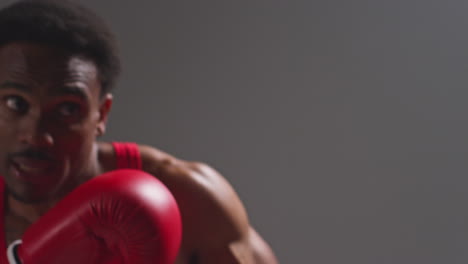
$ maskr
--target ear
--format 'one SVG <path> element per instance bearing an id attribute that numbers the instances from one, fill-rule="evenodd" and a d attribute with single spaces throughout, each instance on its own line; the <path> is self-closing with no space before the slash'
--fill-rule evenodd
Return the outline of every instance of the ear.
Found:
<path id="1" fill-rule="evenodd" d="M 101 136 L 105 133 L 108 116 L 112 106 L 113 98 L 112 94 L 109 93 L 105 95 L 103 99 L 101 99 L 99 110 L 99 117 L 97 127 L 97 136 Z"/>

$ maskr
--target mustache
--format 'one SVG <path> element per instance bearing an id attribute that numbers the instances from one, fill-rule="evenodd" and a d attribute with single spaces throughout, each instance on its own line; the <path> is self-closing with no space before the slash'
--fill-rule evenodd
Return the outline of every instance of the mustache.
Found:
<path id="1" fill-rule="evenodd" d="M 48 153 L 47 152 L 35 149 L 28 149 L 20 151 L 8 155 L 10 159 L 19 158 L 24 158 L 40 160 L 47 161 L 54 161 L 54 158 Z"/>

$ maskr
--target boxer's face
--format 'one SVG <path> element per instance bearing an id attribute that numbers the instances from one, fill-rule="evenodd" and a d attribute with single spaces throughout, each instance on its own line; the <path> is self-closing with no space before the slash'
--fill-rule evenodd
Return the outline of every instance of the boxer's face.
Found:
<path id="1" fill-rule="evenodd" d="M 60 49 L 39 44 L 13 43 L 0 47 L 0 174 L 4 177 L 7 187 L 13 196 L 22 201 L 33 203 L 55 198 L 54 196 L 73 185 L 74 180 L 92 172 L 96 165 L 93 149 L 95 145 L 95 139 L 104 129 L 107 116 L 111 103 L 111 97 L 100 96 L 101 89 L 97 69 L 92 61 L 82 56 L 72 55 Z"/>

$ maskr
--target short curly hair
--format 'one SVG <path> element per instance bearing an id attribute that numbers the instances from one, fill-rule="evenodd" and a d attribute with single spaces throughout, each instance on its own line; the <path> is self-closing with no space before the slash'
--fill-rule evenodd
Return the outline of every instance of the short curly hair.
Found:
<path id="1" fill-rule="evenodd" d="M 13 42 L 22 41 L 26 42 L 43 44 L 61 47 L 74 54 L 84 55 L 93 61 L 97 66 L 102 89 L 100 94 L 104 94 L 112 90 L 119 75 L 121 70 L 121 65 L 115 36 L 106 23 L 95 13 L 91 10 L 77 3 L 67 0 L 21 0 L 10 5 L 0 10 L 0 46 Z"/>

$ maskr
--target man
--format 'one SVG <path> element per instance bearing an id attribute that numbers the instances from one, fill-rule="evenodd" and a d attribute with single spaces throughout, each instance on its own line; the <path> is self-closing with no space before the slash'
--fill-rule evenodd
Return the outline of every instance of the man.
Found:
<path id="1" fill-rule="evenodd" d="M 202 163 L 183 161 L 152 147 L 143 145 L 99 142 L 95 139 L 104 134 L 108 115 L 112 104 L 111 92 L 120 68 L 113 35 L 102 21 L 91 11 L 75 3 L 65 1 L 43 0 L 28 0 L 18 2 L 0 11 L 0 146 L 0 173 L 5 184 L 4 229 L 7 245 L 17 239 L 48 210 L 82 184 L 104 173 L 121 168 L 141 169 L 155 176 L 166 185 L 176 199 L 181 214 L 183 229 L 182 242 L 176 264 L 219 264 L 240 263 L 273 264 L 277 262 L 269 246 L 250 225 L 245 209 L 235 192 L 225 179 L 210 167 Z"/>

